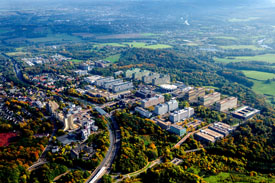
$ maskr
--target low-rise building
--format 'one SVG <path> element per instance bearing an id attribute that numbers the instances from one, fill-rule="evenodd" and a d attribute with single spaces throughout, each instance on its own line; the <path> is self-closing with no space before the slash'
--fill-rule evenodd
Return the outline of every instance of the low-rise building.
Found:
<path id="1" fill-rule="evenodd" d="M 211 93 L 207 95 L 200 97 L 199 98 L 199 104 L 202 105 L 207 106 L 207 107 L 214 104 L 214 103 L 219 101 L 220 99 L 220 93 L 216 92 L 212 93 Z"/>
<path id="2" fill-rule="evenodd" d="M 166 130 L 170 129 L 171 123 L 172 122 L 165 122 L 158 119 L 156 121 L 158 126 L 159 125 L 162 129 Z"/>
<path id="3" fill-rule="evenodd" d="M 95 83 L 96 86 L 101 87 L 105 84 L 104 83 L 111 81 L 115 80 L 114 79 L 114 77 L 104 77 L 106 78 L 101 78 L 96 80 Z"/>
<path id="4" fill-rule="evenodd" d="M 248 106 L 244 106 L 240 108 L 233 112 L 232 111 L 232 116 L 239 119 L 246 120 L 250 119 L 251 118 L 257 114 L 260 113 L 260 110 L 258 110 Z"/>
<path id="5" fill-rule="evenodd" d="M 172 124 L 170 127 L 170 132 L 171 132 L 180 136 L 184 136 L 182 135 L 186 134 L 186 128 L 185 128 L 181 126 L 175 125 L 177 124 Z"/>
<path id="6" fill-rule="evenodd" d="M 195 139 L 199 140 L 200 141 L 206 142 L 210 142 L 214 143 L 216 140 L 214 137 L 207 134 L 200 132 L 198 132 L 194 134 Z"/>
<path id="7" fill-rule="evenodd" d="M 155 92 L 151 91 L 153 90 L 146 89 L 143 89 L 139 90 L 134 94 L 138 97 L 140 97 L 144 99 L 146 98 L 150 98 L 155 96 L 156 95 Z"/>
<path id="8" fill-rule="evenodd" d="M 153 115 L 152 114 L 151 112 L 140 107 L 136 107 L 135 110 L 137 112 L 141 115 L 147 118 L 149 118 Z"/>
<path id="9" fill-rule="evenodd" d="M 209 126 L 209 129 L 221 134 L 224 136 L 226 136 L 233 131 L 233 129 L 230 125 L 220 122 L 216 122 L 218 123 L 215 123 L 211 126 Z"/>
<path id="10" fill-rule="evenodd" d="M 111 90 L 114 85 L 118 84 L 123 83 L 123 80 L 121 79 L 113 79 L 115 80 L 111 80 L 104 83 L 102 87 L 107 90 L 108 89 L 110 89 Z"/>
<path id="11" fill-rule="evenodd" d="M 76 70 L 78 71 L 74 71 L 77 75 L 82 76 L 87 75 L 89 73 L 85 70 Z"/>

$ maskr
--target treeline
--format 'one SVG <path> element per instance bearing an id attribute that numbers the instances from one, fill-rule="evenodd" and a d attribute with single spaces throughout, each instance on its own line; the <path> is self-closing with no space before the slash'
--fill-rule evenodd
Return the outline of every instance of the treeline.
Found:
<path id="1" fill-rule="evenodd" d="M 234 62 L 226 64 L 227 69 L 228 68 L 240 70 L 251 70 L 264 72 L 275 73 L 275 68 L 271 66 L 274 66 L 274 64 L 266 63 L 268 62 L 262 62 L 252 61 L 250 62 Z"/>
<path id="2" fill-rule="evenodd" d="M 166 155 L 169 155 L 170 149 L 179 139 L 179 137 L 161 129 L 161 128 L 148 119 L 144 119 L 128 113 L 125 111 L 116 111 L 115 115 L 115 119 L 120 126 L 121 134 L 121 148 L 118 156 L 113 167 L 113 171 L 127 173 L 136 171 L 142 168 L 150 161 L 155 160 L 158 156 L 163 156 L 165 160 Z"/>

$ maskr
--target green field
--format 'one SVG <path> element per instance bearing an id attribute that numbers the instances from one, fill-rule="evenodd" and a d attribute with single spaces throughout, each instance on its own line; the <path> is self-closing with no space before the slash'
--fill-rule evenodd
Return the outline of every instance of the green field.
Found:
<path id="1" fill-rule="evenodd" d="M 254 84 L 252 88 L 253 90 L 254 91 L 259 94 L 270 95 L 275 96 L 275 82 L 268 83 L 268 84 L 263 81 L 252 80 L 250 80 L 254 82 Z"/>
<path id="2" fill-rule="evenodd" d="M 172 46 L 164 44 L 149 44 L 142 42 L 125 42 L 121 43 L 107 43 L 97 44 L 94 46 L 99 47 L 107 46 L 122 47 L 126 47 L 128 46 L 134 48 L 139 48 L 156 49 L 160 49 L 171 48 Z"/>
<path id="3" fill-rule="evenodd" d="M 147 43 L 141 42 L 126 42 L 122 44 L 125 44 L 131 47 L 138 48 L 143 48 L 154 49 L 158 49 L 171 48 L 171 46 L 170 45 L 160 44 L 148 45 Z"/>
<path id="4" fill-rule="evenodd" d="M 254 45 L 230 45 L 226 46 L 219 46 L 220 48 L 225 49 L 244 49 L 259 50 L 264 50 L 264 48 L 258 47 Z"/>
<path id="5" fill-rule="evenodd" d="M 275 78 L 275 74 L 271 73 L 263 72 L 255 71 L 251 71 L 243 70 L 242 72 L 244 73 L 246 77 L 258 80 L 266 80 Z"/>
<path id="6" fill-rule="evenodd" d="M 120 54 L 115 54 L 117 55 L 113 55 L 106 58 L 104 59 L 106 60 L 114 63 L 115 62 L 119 61 L 120 57 Z"/>
<path id="7" fill-rule="evenodd" d="M 264 54 L 264 55 L 248 56 L 229 57 L 225 58 L 219 58 L 215 57 L 214 60 L 217 62 L 229 63 L 232 62 L 239 62 L 244 61 L 242 62 L 249 61 L 260 61 L 272 63 L 275 63 L 275 54 Z"/>
<path id="8" fill-rule="evenodd" d="M 37 43 L 42 42 L 40 43 L 47 42 L 80 42 L 82 41 L 79 37 L 73 36 L 66 34 L 48 34 L 47 37 L 34 38 L 28 39 L 27 40 L 31 42 Z"/>
<path id="9" fill-rule="evenodd" d="M 230 173 L 229 173 L 222 172 L 217 175 L 211 176 L 203 179 L 206 181 L 210 183 L 222 183 L 220 182 L 233 183 L 233 182 L 236 183 L 260 183 L 265 182 L 274 183 L 275 181 L 274 179 L 265 177 L 263 176 L 250 176 L 242 174 Z"/>

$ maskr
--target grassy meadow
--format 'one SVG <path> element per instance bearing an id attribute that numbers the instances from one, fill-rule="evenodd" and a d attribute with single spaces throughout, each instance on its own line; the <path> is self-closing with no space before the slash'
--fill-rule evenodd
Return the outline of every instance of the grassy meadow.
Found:
<path id="1" fill-rule="evenodd" d="M 256 61 L 260 61 L 264 62 L 275 63 L 275 54 L 263 54 L 265 55 L 248 56 L 241 56 L 233 57 L 219 58 L 215 57 L 214 60 L 217 62 L 228 63 L 235 62 L 239 62 Z"/>

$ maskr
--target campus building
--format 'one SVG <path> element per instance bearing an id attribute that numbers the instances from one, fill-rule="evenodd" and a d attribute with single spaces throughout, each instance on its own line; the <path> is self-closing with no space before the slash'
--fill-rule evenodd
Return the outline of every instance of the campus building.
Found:
<path id="1" fill-rule="evenodd" d="M 146 108 L 157 105 L 158 104 L 163 103 L 165 101 L 164 96 L 160 95 L 156 95 L 156 96 L 151 98 L 142 100 L 141 102 L 141 106 L 144 108 Z"/>
<path id="2" fill-rule="evenodd" d="M 220 95 L 221 97 L 220 93 L 216 92 L 212 93 L 211 93 L 207 95 L 200 97 L 199 98 L 199 104 L 207 107 L 210 106 L 216 102 L 218 102 L 220 99 Z"/>
<path id="3" fill-rule="evenodd" d="M 228 97 L 230 98 L 226 98 L 218 102 L 216 102 L 215 108 L 217 111 L 224 112 L 237 107 L 237 103 L 238 99 L 235 97 Z"/>
<path id="4" fill-rule="evenodd" d="M 186 134 L 186 128 L 185 128 L 181 126 L 175 125 L 177 124 L 172 124 L 170 127 L 170 132 L 171 132 L 180 136 L 184 136 L 182 135 Z"/>
<path id="5" fill-rule="evenodd" d="M 152 114 L 151 112 L 140 107 L 136 107 L 135 110 L 137 112 L 141 115 L 147 118 L 149 118 L 153 115 Z"/>
<path id="6" fill-rule="evenodd" d="M 194 109 L 190 107 L 183 109 L 170 114 L 169 119 L 172 123 L 176 123 L 189 118 L 193 115 L 194 115 Z"/>
<path id="7" fill-rule="evenodd" d="M 175 110 L 178 109 L 178 104 L 177 100 L 171 100 L 169 101 L 164 104 L 159 104 L 156 106 L 155 107 L 154 113 L 158 115 L 162 115 Z"/>
<path id="8" fill-rule="evenodd" d="M 205 88 L 201 88 L 203 87 L 199 88 L 195 88 L 190 90 L 185 93 L 185 99 L 190 103 L 194 103 L 198 102 L 198 98 L 201 97 L 205 96 Z"/>
<path id="9" fill-rule="evenodd" d="M 251 118 L 257 114 L 260 113 L 260 110 L 258 110 L 248 106 L 244 106 L 240 108 L 233 112 L 232 111 L 232 116 L 239 119 L 246 120 L 250 119 Z"/>

